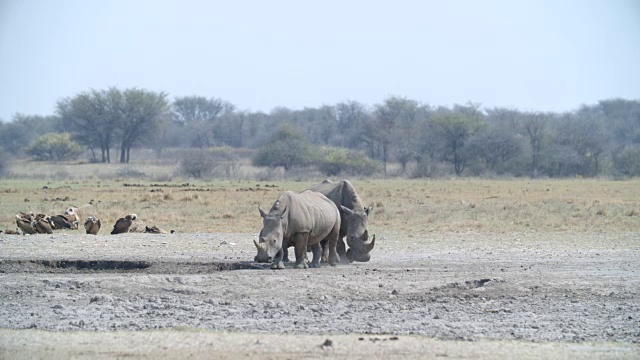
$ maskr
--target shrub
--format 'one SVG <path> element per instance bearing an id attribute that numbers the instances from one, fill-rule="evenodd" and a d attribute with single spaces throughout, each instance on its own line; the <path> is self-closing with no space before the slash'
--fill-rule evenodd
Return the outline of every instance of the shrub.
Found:
<path id="1" fill-rule="evenodd" d="M 626 177 L 640 176 L 640 147 L 628 147 L 613 157 L 614 167 L 614 174 L 617 176 L 628 176 Z"/>
<path id="2" fill-rule="evenodd" d="M 0 177 L 4 177 L 6 175 L 8 171 L 8 167 L 9 159 L 2 149 L 0 149 Z"/>
<path id="3" fill-rule="evenodd" d="M 190 177 L 197 178 L 210 177 L 215 165 L 213 158 L 209 154 L 209 150 L 192 150 L 184 154 L 180 164 L 180 171 L 184 174 Z"/>
<path id="4" fill-rule="evenodd" d="M 82 152 L 83 149 L 81 145 L 71 140 L 71 135 L 68 133 L 47 133 L 37 138 L 32 142 L 26 152 L 37 160 L 47 161 L 60 161 L 74 159 L 78 157 Z"/>
<path id="5" fill-rule="evenodd" d="M 229 147 L 218 147 L 214 148 L 198 150 L 193 150 L 185 152 L 180 163 L 180 171 L 187 176 L 195 178 L 222 177 L 230 178 L 236 176 L 239 168 L 239 160 Z"/>
<path id="6" fill-rule="evenodd" d="M 287 126 L 283 126 L 267 144 L 258 149 L 256 154 L 253 159 L 253 164 L 257 166 L 282 167 L 287 171 L 296 166 L 305 166 L 312 162 L 313 156 L 312 148 L 305 136 L 301 131 L 294 127 Z"/>
<path id="7" fill-rule="evenodd" d="M 344 148 L 339 148 L 325 147 L 321 153 L 321 158 L 318 162 L 318 167 L 320 171 L 330 176 L 334 176 L 342 173 L 350 175 L 371 175 L 381 169 L 381 164 L 378 162 L 369 158 L 365 155 L 361 153 Z"/>
<path id="8" fill-rule="evenodd" d="M 212 174 L 214 177 L 229 178 L 234 178 L 238 176 L 240 165 L 240 158 L 235 152 L 233 148 L 226 146 L 209 148 L 210 155 L 214 161 L 214 165 Z"/>

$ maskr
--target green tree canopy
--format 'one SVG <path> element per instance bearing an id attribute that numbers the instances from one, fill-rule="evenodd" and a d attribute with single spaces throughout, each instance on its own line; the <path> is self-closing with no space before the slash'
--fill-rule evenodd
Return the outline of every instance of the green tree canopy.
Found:
<path id="1" fill-rule="evenodd" d="M 479 122 L 462 113 L 452 112 L 441 114 L 434 117 L 433 121 L 435 126 L 435 130 L 442 140 L 443 147 L 443 151 L 442 155 L 444 160 L 453 164 L 456 175 L 461 176 L 467 162 L 464 150 L 465 144 L 468 139 L 479 130 L 481 126 Z"/>
<path id="2" fill-rule="evenodd" d="M 68 133 L 48 133 L 37 138 L 32 142 L 26 152 L 37 160 L 48 161 L 60 161 L 73 159 L 78 157 L 82 152 L 82 147 L 71 139 L 71 135 Z"/>
<path id="3" fill-rule="evenodd" d="M 253 160 L 253 164 L 259 166 L 267 166 L 274 167 L 283 166 L 287 171 L 295 166 L 303 166 L 309 164 L 313 159 L 311 146 L 302 132 L 298 129 L 294 127 L 285 125 L 277 132 L 267 144 L 259 148 Z"/>

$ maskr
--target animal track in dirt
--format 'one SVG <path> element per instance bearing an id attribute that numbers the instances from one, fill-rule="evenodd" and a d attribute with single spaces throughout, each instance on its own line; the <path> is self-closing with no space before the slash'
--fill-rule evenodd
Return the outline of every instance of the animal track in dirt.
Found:
<path id="1" fill-rule="evenodd" d="M 455 282 L 449 283 L 443 286 L 437 287 L 432 288 L 432 290 L 453 289 L 474 289 L 483 287 L 487 284 L 492 283 L 501 283 L 506 282 L 501 278 L 482 278 L 484 279 L 468 280 L 463 283 L 461 282 Z"/>

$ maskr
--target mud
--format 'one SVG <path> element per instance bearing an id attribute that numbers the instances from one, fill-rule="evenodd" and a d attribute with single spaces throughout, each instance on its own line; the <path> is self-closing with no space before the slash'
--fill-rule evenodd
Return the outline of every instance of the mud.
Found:
<path id="1" fill-rule="evenodd" d="M 520 343 L 538 343 L 625 344 L 625 354 L 637 355 L 640 336 L 640 238 L 638 233 L 600 234 L 531 233 L 511 234 L 448 234 L 414 237 L 403 234 L 385 234 L 378 239 L 371 262 L 301 270 L 290 268 L 278 271 L 250 261 L 255 254 L 252 234 L 136 234 L 93 236 L 79 234 L 26 236 L 0 235 L 0 328 L 12 330 L 22 329 L 64 331 L 150 330 L 184 328 L 222 331 L 253 338 L 259 334 L 289 336 L 291 342 L 303 336 L 345 336 L 356 334 L 464 341 L 516 341 Z M 29 337 L 29 333 L 8 331 L 9 338 Z"/>

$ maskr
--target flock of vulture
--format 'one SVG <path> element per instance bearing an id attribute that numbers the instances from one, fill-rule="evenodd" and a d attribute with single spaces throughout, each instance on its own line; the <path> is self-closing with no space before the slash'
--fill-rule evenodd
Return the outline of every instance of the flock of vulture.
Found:
<path id="1" fill-rule="evenodd" d="M 5 234 L 53 234 L 53 230 L 73 230 L 79 228 L 80 219 L 75 208 L 69 208 L 61 215 L 55 215 L 51 216 L 44 214 L 35 214 L 32 212 L 24 213 L 22 212 L 16 215 L 16 230 L 6 230 Z M 137 214 L 130 214 L 118 219 L 114 225 L 111 235 L 116 234 L 132 232 L 141 232 L 148 233 L 165 234 L 166 231 L 155 226 L 151 227 L 146 226 L 141 222 L 134 222 L 137 218 Z M 87 234 L 97 235 L 101 227 L 101 221 L 93 216 L 89 216 L 84 223 L 84 227 Z"/>

